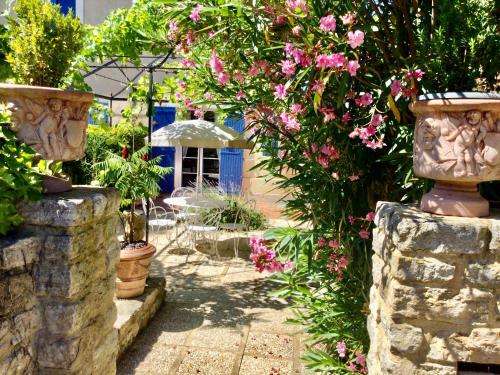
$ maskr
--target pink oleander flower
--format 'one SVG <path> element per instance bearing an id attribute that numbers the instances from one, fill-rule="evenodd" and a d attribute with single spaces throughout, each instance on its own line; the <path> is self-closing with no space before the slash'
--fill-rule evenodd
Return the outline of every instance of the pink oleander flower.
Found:
<path id="1" fill-rule="evenodd" d="M 325 238 L 321 237 L 322 238 L 319 238 L 318 242 L 318 246 L 323 247 L 327 245 L 327 242 Z"/>
<path id="2" fill-rule="evenodd" d="M 310 66 L 311 62 L 311 61 L 310 57 L 306 55 L 306 53 L 302 50 L 298 49 L 294 49 L 291 53 L 296 63 L 304 67 Z"/>
<path id="3" fill-rule="evenodd" d="M 351 116 L 349 112 L 346 112 L 342 117 L 342 122 L 344 125 L 349 123 L 351 119 Z"/>
<path id="4" fill-rule="evenodd" d="M 237 100 L 241 100 L 245 98 L 246 98 L 246 94 L 242 91 L 241 90 L 237 92 L 236 97 Z"/>
<path id="5" fill-rule="evenodd" d="M 365 220 L 370 221 L 368 222 L 372 222 L 373 221 L 375 217 L 375 213 L 374 212 L 370 212 L 366 214 Z"/>
<path id="6" fill-rule="evenodd" d="M 356 365 L 352 362 L 350 362 L 350 363 L 347 367 L 348 370 L 352 372 L 357 372 L 358 370 Z"/>
<path id="7" fill-rule="evenodd" d="M 213 51 L 209 62 L 210 67 L 212 71 L 215 75 L 218 75 L 224 71 L 224 65 L 222 61 L 218 58 L 215 52 L 216 51 Z"/>
<path id="8" fill-rule="evenodd" d="M 281 120 L 284 124 L 286 129 L 289 131 L 296 131 L 300 130 L 301 125 L 294 115 L 284 112 L 282 112 L 279 116 Z"/>
<path id="9" fill-rule="evenodd" d="M 183 100 L 184 104 L 188 109 L 188 110 L 193 111 L 195 110 L 195 108 L 191 101 L 187 98 Z"/>
<path id="10" fill-rule="evenodd" d="M 359 30 L 354 31 L 356 32 L 349 31 L 348 34 L 348 43 L 353 49 L 358 47 L 362 45 L 364 41 L 364 32 L 363 32 Z"/>
<path id="11" fill-rule="evenodd" d="M 203 118 L 204 114 L 204 112 L 200 109 L 196 109 L 194 112 L 195 117 L 199 119 L 202 118 Z"/>
<path id="12" fill-rule="evenodd" d="M 191 30 L 189 30 L 186 37 L 186 43 L 189 47 L 190 46 L 197 40 L 197 35 Z"/>
<path id="13" fill-rule="evenodd" d="M 373 103 L 373 97 L 371 93 L 364 93 L 364 94 L 360 96 L 361 97 L 355 99 L 355 104 L 358 106 L 368 106 Z"/>
<path id="14" fill-rule="evenodd" d="M 360 65 L 357 60 L 352 60 L 347 62 L 347 70 L 351 76 L 356 76 L 357 71 L 360 67 Z"/>
<path id="15" fill-rule="evenodd" d="M 346 60 L 344 54 L 340 53 L 335 53 L 333 54 L 321 54 L 317 56 L 316 61 L 316 66 L 319 68 L 339 68 L 344 66 Z"/>
<path id="16" fill-rule="evenodd" d="M 174 94 L 175 98 L 180 101 L 181 100 L 183 99 L 183 95 L 179 92 L 176 91 Z"/>
<path id="17" fill-rule="evenodd" d="M 343 340 L 342 342 L 337 342 L 336 347 L 336 349 L 340 358 L 344 358 L 346 355 L 347 347 Z"/>
<path id="18" fill-rule="evenodd" d="M 376 128 L 371 125 L 368 126 L 360 129 L 359 130 L 359 138 L 362 140 L 366 140 L 376 134 Z"/>
<path id="19" fill-rule="evenodd" d="M 383 122 L 383 116 L 380 114 L 375 114 L 372 119 L 370 123 L 372 126 L 377 127 Z"/>
<path id="20" fill-rule="evenodd" d="M 300 35 L 302 31 L 302 27 L 300 26 L 296 26 L 292 28 L 292 31 L 293 35 L 298 36 Z"/>
<path id="21" fill-rule="evenodd" d="M 334 31 L 336 28 L 336 20 L 334 16 L 332 15 L 328 15 L 323 17 L 320 19 L 320 29 L 324 31 Z"/>
<path id="22" fill-rule="evenodd" d="M 194 62 L 184 58 L 180 60 L 180 64 L 189 69 L 193 68 L 197 65 Z"/>
<path id="23" fill-rule="evenodd" d="M 234 80 L 238 82 L 239 83 L 243 83 L 244 81 L 244 77 L 242 73 L 240 72 L 236 72 L 234 75 Z"/>
<path id="24" fill-rule="evenodd" d="M 248 74 L 253 77 L 258 75 L 259 73 L 259 65 L 256 63 L 254 63 L 249 69 Z"/>
<path id="25" fill-rule="evenodd" d="M 203 5 L 199 4 L 191 11 L 189 18 L 195 23 L 199 21 L 200 21 L 201 18 L 200 13 L 203 8 Z"/>
<path id="26" fill-rule="evenodd" d="M 180 81 L 179 80 L 178 85 L 181 89 L 185 89 L 187 86 L 185 82 L 184 81 Z"/>
<path id="27" fill-rule="evenodd" d="M 293 61 L 289 60 L 282 60 L 281 63 L 282 68 L 282 72 L 284 75 L 288 77 L 293 75 L 295 73 L 296 69 L 296 65 Z"/>
<path id="28" fill-rule="evenodd" d="M 204 95 L 204 97 L 205 99 L 210 101 L 214 99 L 213 95 L 209 92 L 206 92 Z"/>
<path id="29" fill-rule="evenodd" d="M 228 82 L 230 77 L 228 73 L 226 72 L 220 72 L 218 75 L 218 83 L 223 87 L 225 87 L 227 83 Z"/>
<path id="30" fill-rule="evenodd" d="M 407 80 L 411 80 L 409 79 L 413 78 L 418 81 L 420 81 L 423 77 L 425 73 L 420 69 L 416 69 L 415 71 L 410 70 L 406 73 L 405 78 Z"/>
<path id="31" fill-rule="evenodd" d="M 401 92 L 402 88 L 402 82 L 399 80 L 393 80 L 390 86 L 392 96 L 396 96 Z"/>
<path id="32" fill-rule="evenodd" d="M 355 15 L 351 12 L 349 12 L 344 15 L 340 17 L 344 25 L 350 25 L 355 23 L 356 19 L 355 20 Z"/>
<path id="33" fill-rule="evenodd" d="M 339 249 L 340 246 L 337 240 L 330 240 L 328 244 L 329 247 L 335 249 Z"/>
<path id="34" fill-rule="evenodd" d="M 312 91 L 317 92 L 320 94 L 322 94 L 325 88 L 325 83 L 322 81 L 315 80 L 311 89 Z"/>
<path id="35" fill-rule="evenodd" d="M 286 43 L 285 46 L 284 50 L 287 56 L 291 56 L 293 52 L 295 49 L 295 48 L 292 43 Z"/>
<path id="36" fill-rule="evenodd" d="M 317 161 L 323 168 L 327 168 L 329 165 L 329 159 L 324 155 L 321 154 L 317 156 Z"/>
<path id="37" fill-rule="evenodd" d="M 173 21 L 169 22 L 169 30 L 174 33 L 177 33 L 178 31 L 178 23 L 176 21 Z"/>
<path id="38" fill-rule="evenodd" d="M 360 128 L 356 127 L 351 133 L 349 133 L 348 137 L 352 139 L 354 139 L 360 136 Z"/>
<path id="39" fill-rule="evenodd" d="M 211 31 L 208 31 L 207 35 L 210 39 L 211 38 L 216 34 L 213 30 L 209 30 Z"/>
<path id="40" fill-rule="evenodd" d="M 359 180 L 359 176 L 357 175 L 352 175 L 347 178 L 352 182 Z"/>
<path id="41" fill-rule="evenodd" d="M 363 143 L 367 147 L 373 150 L 380 149 L 381 149 L 386 145 L 383 141 L 383 137 L 379 138 L 381 139 L 373 140 L 364 140 Z"/>
<path id="42" fill-rule="evenodd" d="M 336 180 L 338 181 L 340 178 L 339 174 L 337 173 L 339 172 L 332 172 L 331 176 Z"/>
<path id="43" fill-rule="evenodd" d="M 304 0 L 287 0 L 287 5 L 291 11 L 295 13 L 299 11 L 305 14 L 307 14 L 308 10 L 306 1 Z"/>
<path id="44" fill-rule="evenodd" d="M 325 112 L 324 115 L 324 123 L 327 123 L 333 120 L 337 116 L 335 116 L 334 112 Z"/>
<path id="45" fill-rule="evenodd" d="M 348 219 L 349 223 L 352 225 L 354 225 L 356 220 L 354 216 L 350 215 L 349 214 Z"/>
<path id="46" fill-rule="evenodd" d="M 305 108 L 302 104 L 298 103 L 293 103 L 290 109 L 292 113 L 298 114 L 302 114 L 305 110 Z"/>
<path id="47" fill-rule="evenodd" d="M 275 23 L 278 25 L 283 25 L 287 23 L 287 21 L 286 17 L 282 16 L 283 15 L 278 15 L 277 17 L 276 15 Z"/>
<path id="48" fill-rule="evenodd" d="M 360 351 L 356 352 L 356 364 L 357 362 L 360 366 L 365 367 L 366 365 L 366 361 L 365 357 Z"/>
<path id="49" fill-rule="evenodd" d="M 368 239 L 370 236 L 370 234 L 368 230 L 364 229 L 363 229 L 361 230 L 360 230 L 358 234 L 359 234 L 359 236 L 363 239 Z"/>
<path id="50" fill-rule="evenodd" d="M 321 147 L 321 152 L 325 155 L 329 156 L 332 160 L 338 160 L 340 157 L 340 152 L 333 146 L 329 146 L 325 145 Z"/>
<path id="51" fill-rule="evenodd" d="M 275 86 L 274 91 L 274 95 L 276 99 L 285 99 L 288 93 L 286 88 L 285 85 L 281 84 L 279 84 Z"/>

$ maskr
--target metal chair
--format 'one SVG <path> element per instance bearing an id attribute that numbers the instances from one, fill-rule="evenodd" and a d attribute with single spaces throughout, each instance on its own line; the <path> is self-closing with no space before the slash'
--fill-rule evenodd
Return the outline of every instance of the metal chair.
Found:
<path id="1" fill-rule="evenodd" d="M 204 239 L 208 238 L 211 241 L 212 247 L 215 251 L 217 258 L 220 258 L 218 250 L 218 226 L 219 228 L 221 209 L 193 209 L 189 211 L 194 215 L 187 215 L 186 228 L 188 235 L 190 246 L 196 252 L 196 242 L 200 234 Z M 186 263 L 190 254 L 188 251 L 186 258 Z"/>
<path id="2" fill-rule="evenodd" d="M 171 238 L 171 234 L 176 226 L 177 222 L 176 216 L 174 212 L 169 212 L 164 208 L 160 206 L 155 205 L 152 199 L 149 199 L 150 204 L 149 215 L 149 231 L 155 235 L 155 241 L 154 245 L 157 246 L 158 242 L 159 236 L 163 230 L 167 230 L 166 234 L 168 234 L 167 239 L 170 243 Z M 144 198 L 142 201 L 142 205 L 144 213 L 147 213 L 147 208 L 146 201 Z"/>
<path id="3" fill-rule="evenodd" d="M 239 249 L 239 244 L 240 240 L 238 234 L 246 232 L 249 230 L 249 224 L 242 215 L 243 211 L 247 208 L 255 211 L 256 203 L 254 200 L 245 200 L 243 203 L 238 205 L 234 219 L 234 222 L 228 223 L 223 223 L 219 224 L 219 227 L 222 231 L 234 233 L 237 235 L 233 237 L 233 246 L 235 257 L 238 257 Z"/>

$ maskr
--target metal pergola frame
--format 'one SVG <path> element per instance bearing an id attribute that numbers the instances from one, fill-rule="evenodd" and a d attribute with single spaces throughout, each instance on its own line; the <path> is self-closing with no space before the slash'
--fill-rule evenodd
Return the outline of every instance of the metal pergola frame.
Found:
<path id="1" fill-rule="evenodd" d="M 153 98 L 153 93 L 154 73 L 158 71 L 167 72 L 175 72 L 188 69 L 184 68 L 177 68 L 164 66 L 170 58 L 174 56 L 173 48 L 169 52 L 163 55 L 142 55 L 138 57 L 141 59 L 153 59 L 149 64 L 142 64 L 136 65 L 130 64 L 130 58 L 126 56 L 113 56 L 107 61 L 99 65 L 88 65 L 93 70 L 83 75 L 84 79 L 94 76 L 112 81 L 120 84 L 121 88 L 115 93 L 108 95 L 94 92 L 95 97 L 107 100 L 109 100 L 111 110 L 113 101 L 128 101 L 128 96 L 119 96 L 126 92 L 128 88 L 147 72 L 149 81 L 149 86 L 147 98 L 148 132 L 148 144 L 151 144 L 152 122 L 153 104 L 158 101 Z M 118 70 L 123 78 L 122 80 L 107 76 L 101 73 L 106 69 Z M 149 239 L 149 218 L 150 204 L 149 199 L 146 202 L 146 243 Z M 135 74 L 130 77 L 126 73 L 130 70 L 136 70 Z M 151 158 L 151 149 L 148 156 Z"/>

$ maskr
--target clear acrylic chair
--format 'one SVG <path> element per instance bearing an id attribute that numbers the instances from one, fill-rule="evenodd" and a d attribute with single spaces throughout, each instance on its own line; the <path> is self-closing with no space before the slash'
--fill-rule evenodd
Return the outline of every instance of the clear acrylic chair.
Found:
<path id="1" fill-rule="evenodd" d="M 238 200 L 233 201 L 238 204 L 234 218 L 234 221 L 229 223 L 223 223 L 219 224 L 219 228 L 224 232 L 229 232 L 235 234 L 233 237 L 233 245 L 234 253 L 236 258 L 238 257 L 239 249 L 239 245 L 240 239 L 239 234 L 246 233 L 249 229 L 249 224 L 247 220 L 243 215 L 243 214 L 246 209 L 255 210 L 256 204 L 255 200 L 246 200 L 242 203 L 238 202 Z"/>

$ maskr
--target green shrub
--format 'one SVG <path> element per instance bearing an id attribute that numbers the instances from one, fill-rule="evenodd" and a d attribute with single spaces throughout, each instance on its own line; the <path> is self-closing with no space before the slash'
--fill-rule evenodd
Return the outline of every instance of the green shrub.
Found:
<path id="1" fill-rule="evenodd" d="M 9 17 L 10 37 L 9 46 L 11 50 L 7 55 L 7 59 L 13 71 L 18 83 L 33 85 L 55 87 L 61 86 L 64 77 L 69 71 L 73 61 L 83 46 L 83 28 L 79 20 L 70 13 L 64 16 L 60 11 L 60 6 L 44 0 L 17 0 L 13 8 L 16 17 Z"/>
<path id="2" fill-rule="evenodd" d="M 21 223 L 22 219 L 16 209 L 16 203 L 22 200 L 29 199 L 38 199 L 41 195 L 41 182 L 39 177 L 32 168 L 35 152 L 23 143 L 19 142 L 12 131 L 8 128 L 10 121 L 8 113 L 4 107 L 0 107 L 0 235 L 4 235 L 13 228 Z"/>
<path id="3" fill-rule="evenodd" d="M 9 65 L 6 60 L 6 56 L 10 50 L 8 43 L 8 37 L 9 35 L 7 27 L 4 25 L 0 25 L 0 81 L 3 81 L 12 76 L 12 71 Z"/>
<path id="4" fill-rule="evenodd" d="M 266 228 L 267 221 L 265 217 L 261 212 L 247 206 L 241 198 L 237 197 L 230 197 L 226 198 L 228 203 L 227 207 L 220 214 L 220 224 L 231 223 L 245 223 L 250 231 L 259 230 Z M 219 217 L 213 210 L 209 210 L 204 213 L 204 217 L 207 218 Z"/>

